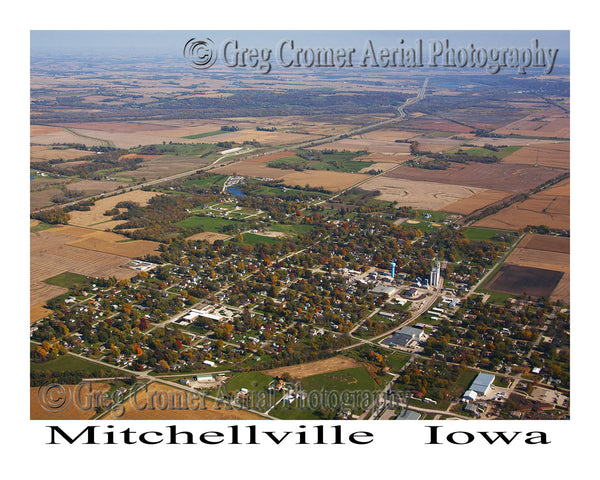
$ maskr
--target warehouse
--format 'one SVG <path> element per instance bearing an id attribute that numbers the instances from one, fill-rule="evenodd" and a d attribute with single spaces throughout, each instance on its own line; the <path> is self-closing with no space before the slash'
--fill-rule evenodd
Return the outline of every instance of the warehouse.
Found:
<path id="1" fill-rule="evenodd" d="M 471 385 L 469 389 L 482 396 L 487 394 L 492 384 L 495 379 L 495 375 L 484 373 L 479 373 Z"/>

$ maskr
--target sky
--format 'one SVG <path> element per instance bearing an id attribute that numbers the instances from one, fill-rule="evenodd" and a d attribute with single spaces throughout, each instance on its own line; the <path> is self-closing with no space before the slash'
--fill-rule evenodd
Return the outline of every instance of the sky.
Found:
<path id="1" fill-rule="evenodd" d="M 476 47 L 516 47 L 525 48 L 530 46 L 533 39 L 539 39 L 541 45 L 547 48 L 559 48 L 559 57 L 563 60 L 568 58 L 570 46 L 570 33 L 566 30 L 490 30 L 480 31 L 472 30 L 452 31 L 430 30 L 404 30 L 392 31 L 386 30 L 356 31 L 338 30 L 322 31 L 300 30 L 288 31 L 266 30 L 259 31 L 245 30 L 232 31 L 222 30 L 103 30 L 31 30 L 31 56 L 56 54 L 65 55 L 79 54 L 132 55 L 162 55 L 175 53 L 179 55 L 189 38 L 210 38 L 218 45 L 230 39 L 235 39 L 245 46 L 257 48 L 269 47 L 274 49 L 283 39 L 292 39 L 308 47 L 363 47 L 367 40 L 371 40 L 376 46 L 389 47 L 397 46 L 401 38 L 405 45 L 412 45 L 419 38 L 426 44 L 431 40 L 448 40 L 458 48 L 468 47 L 472 42 Z"/>

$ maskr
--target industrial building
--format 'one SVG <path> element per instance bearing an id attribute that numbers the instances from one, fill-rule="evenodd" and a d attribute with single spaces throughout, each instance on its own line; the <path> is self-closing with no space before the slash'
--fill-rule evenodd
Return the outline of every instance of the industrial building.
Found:
<path id="1" fill-rule="evenodd" d="M 388 337 L 381 342 L 382 344 L 394 347 L 402 346 L 406 346 L 413 341 L 419 341 L 425 338 L 425 334 L 422 329 L 411 327 L 404 327 L 399 330 L 395 332 L 389 337 Z"/>
<path id="2" fill-rule="evenodd" d="M 495 380 L 495 376 L 491 374 L 483 373 L 479 373 L 471 385 L 469 389 L 482 396 L 486 395 L 489 391 L 494 380 Z"/>

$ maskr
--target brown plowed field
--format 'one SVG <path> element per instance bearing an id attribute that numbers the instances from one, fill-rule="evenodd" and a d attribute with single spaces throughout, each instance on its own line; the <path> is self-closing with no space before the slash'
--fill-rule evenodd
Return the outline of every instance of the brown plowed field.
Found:
<path id="1" fill-rule="evenodd" d="M 395 142 L 395 140 L 407 140 L 411 138 L 417 136 L 415 132 L 404 131 L 400 130 L 388 129 L 377 129 L 351 138 L 358 138 L 390 142 Z"/>
<path id="2" fill-rule="evenodd" d="M 54 149 L 48 146 L 32 145 L 30 148 L 30 159 L 33 161 L 44 161 L 58 159 L 62 159 L 66 161 L 87 157 L 91 155 L 91 152 L 67 148 L 68 149 Z M 69 163 L 70 166 L 76 163 Z"/>
<path id="3" fill-rule="evenodd" d="M 457 213 L 463 215 L 467 215 L 475 211 L 485 207 L 503 199 L 511 195 L 511 193 L 488 189 L 476 193 L 468 197 L 445 206 L 441 210 L 446 212 Z"/>
<path id="4" fill-rule="evenodd" d="M 570 138 L 570 121 L 569 114 L 563 112 L 540 117 L 539 115 L 531 115 L 512 123 L 498 129 L 494 133 L 505 135 L 516 134 L 526 136 L 549 137 Z"/>
<path id="5" fill-rule="evenodd" d="M 62 132 L 63 130 L 62 128 L 58 127 L 51 126 L 35 125 L 30 125 L 30 136 L 39 135 L 43 135 L 51 133 Z"/>
<path id="6" fill-rule="evenodd" d="M 537 234 L 529 234 L 519 243 L 518 248 L 524 248 L 540 250 L 544 250 L 561 253 L 570 253 L 570 237 L 561 237 Z"/>
<path id="7" fill-rule="evenodd" d="M 89 234 L 78 240 L 68 243 L 68 245 L 84 249 L 134 258 L 137 257 L 143 257 L 149 254 L 154 254 L 158 253 L 158 247 L 159 243 L 145 240 L 130 240 L 125 236 L 109 232 L 90 230 Z"/>
<path id="8" fill-rule="evenodd" d="M 110 181 L 82 180 L 77 182 L 66 185 L 67 190 L 84 192 L 84 194 L 89 195 L 94 195 L 98 193 L 108 192 L 113 191 L 117 189 L 124 184 L 120 182 Z"/>
<path id="9" fill-rule="evenodd" d="M 445 120 L 426 117 L 420 117 L 418 118 L 412 118 L 403 123 L 403 128 L 430 131 L 434 131 L 458 133 L 469 133 L 473 128 Z"/>
<path id="10" fill-rule="evenodd" d="M 485 287 L 490 290 L 517 295 L 527 294 L 536 297 L 544 296 L 548 299 L 559 283 L 564 274 L 563 272 L 551 270 L 514 265 L 504 264 L 498 272 Z"/>
<path id="11" fill-rule="evenodd" d="M 325 373 L 362 366 L 360 362 L 354 359 L 340 355 L 328 359 L 311 362 L 268 370 L 261 372 L 274 377 L 279 376 L 286 372 L 290 374 L 294 378 L 298 379 L 320 374 Z"/>
<path id="12" fill-rule="evenodd" d="M 360 186 L 365 190 L 377 190 L 382 193 L 376 199 L 390 201 L 397 201 L 399 206 L 408 206 L 419 209 L 426 209 L 439 210 L 443 209 L 447 206 L 479 193 L 481 189 L 459 185 L 454 185 L 425 181 L 408 180 L 400 178 L 390 178 L 385 174 L 372 179 Z"/>
<path id="13" fill-rule="evenodd" d="M 131 260 L 130 257 L 79 248 L 68 244 L 82 239 L 80 232 L 74 231 L 68 232 L 59 227 L 30 234 L 30 306 L 38 306 L 48 299 L 65 292 L 63 288 L 44 284 L 43 280 L 57 275 L 64 272 L 71 272 L 94 277 L 106 277 L 114 275 L 118 279 L 130 278 L 137 273 L 133 270 L 123 266 Z M 125 243 L 117 245 L 128 245 Z"/>
<path id="14" fill-rule="evenodd" d="M 286 185 L 293 186 L 297 185 L 302 186 L 309 185 L 309 187 L 320 187 L 332 192 L 336 192 L 350 187 L 371 177 L 368 175 L 354 173 L 323 171 L 307 171 L 288 173 L 281 178 Z M 273 171 L 278 169 L 269 169 Z"/>
<path id="15" fill-rule="evenodd" d="M 86 389 L 78 391 L 77 385 L 64 385 L 64 387 L 70 391 L 70 394 L 66 394 L 65 398 L 70 398 L 70 401 L 65 409 L 61 411 L 49 411 L 43 408 L 41 404 L 46 405 L 43 398 L 44 387 L 30 387 L 30 420 L 55 420 L 59 421 L 66 420 L 87 420 L 92 418 L 96 413 L 93 408 L 87 409 L 87 402 L 92 400 L 92 395 L 101 395 L 109 390 L 110 386 L 109 384 L 97 382 L 90 382 L 91 387 L 91 391 L 86 387 L 80 387 Z M 80 392 L 81 403 L 77 402 L 77 392 Z M 40 397 L 37 396 L 40 391 Z"/>
<path id="16" fill-rule="evenodd" d="M 117 416 L 113 411 L 101 419 L 110 421 L 119 420 L 261 420 L 263 417 L 244 410 L 234 408 L 229 410 L 223 403 L 217 409 L 217 403 L 208 399 L 203 403 L 201 399 L 194 404 L 190 393 L 161 383 L 155 382 L 147 386 L 147 391 L 141 390 L 132 398 L 123 404 L 124 410 L 123 415 Z M 167 398 L 173 398 L 172 405 L 185 405 L 177 402 L 178 397 L 182 399 L 184 394 L 188 395 L 188 409 L 167 409 Z M 162 398 L 165 403 L 160 403 Z M 205 408 L 195 408 L 195 406 Z"/>
<path id="17" fill-rule="evenodd" d="M 517 248 L 505 259 L 505 264 L 512 264 L 521 266 L 541 268 L 549 270 L 554 270 L 564 272 L 570 271 L 570 255 L 567 253 L 552 252 L 545 250 L 538 250 L 530 248 Z"/>
<path id="18" fill-rule="evenodd" d="M 358 151 L 365 150 L 370 152 L 383 153 L 395 153 L 399 154 L 410 155 L 410 145 L 406 143 L 397 143 L 394 141 L 387 141 L 362 138 L 348 138 L 320 145 L 320 148 L 329 149 L 334 149 L 340 151 L 344 150 L 351 151 Z"/>
<path id="19" fill-rule="evenodd" d="M 498 163 L 488 164 L 479 163 L 459 164 L 453 163 L 447 170 L 429 170 L 402 166 L 382 176 L 386 177 L 443 183 L 518 193 L 527 191 L 563 173 L 546 167 L 538 167 L 523 165 L 514 165 Z"/>
<path id="20" fill-rule="evenodd" d="M 474 224 L 474 226 L 515 230 L 532 225 L 545 225 L 551 228 L 570 230 L 570 211 L 569 180 L 567 179 L 551 189 L 543 191 L 533 195 L 523 202 L 514 204 L 490 216 L 484 218 Z"/>
<path id="21" fill-rule="evenodd" d="M 544 144 L 533 146 L 525 146 L 503 159 L 502 163 L 511 163 L 535 165 L 535 164 L 543 166 L 568 169 L 570 165 L 570 142 Z"/>

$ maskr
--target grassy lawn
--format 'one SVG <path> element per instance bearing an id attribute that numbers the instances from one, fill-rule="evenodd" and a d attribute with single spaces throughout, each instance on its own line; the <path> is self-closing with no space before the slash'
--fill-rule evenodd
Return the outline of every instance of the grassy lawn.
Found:
<path id="1" fill-rule="evenodd" d="M 364 390 L 371 391 L 376 391 L 380 389 L 374 379 L 364 367 L 356 367 L 307 377 L 302 379 L 302 388 L 304 392 L 319 391 L 326 388 L 329 391 L 335 390 L 339 392 L 348 391 L 360 391 Z"/>
<path id="2" fill-rule="evenodd" d="M 43 280 L 43 283 L 62 287 L 71 289 L 80 287 L 86 281 L 87 277 L 83 275 L 78 274 L 69 272 L 65 272 L 47 279 Z"/>
<path id="3" fill-rule="evenodd" d="M 515 233 L 510 231 L 494 229 L 477 227 L 470 227 L 464 230 L 465 236 L 468 240 L 480 241 L 484 240 L 491 241 L 497 235 L 504 235 L 506 239 L 506 237 L 515 237 Z"/>
<path id="4" fill-rule="evenodd" d="M 208 231 L 212 232 L 221 233 L 224 226 L 231 225 L 235 227 L 244 228 L 245 226 L 244 222 L 240 222 L 226 219 L 224 218 L 206 217 L 194 215 L 174 224 L 186 228 L 192 228 L 203 227 L 204 231 Z"/>
<path id="5" fill-rule="evenodd" d="M 236 375 L 226 382 L 225 386 L 227 391 L 238 392 L 241 388 L 245 388 L 251 391 L 260 391 L 266 389 L 269 384 L 274 378 L 259 372 L 247 372 Z"/>

